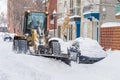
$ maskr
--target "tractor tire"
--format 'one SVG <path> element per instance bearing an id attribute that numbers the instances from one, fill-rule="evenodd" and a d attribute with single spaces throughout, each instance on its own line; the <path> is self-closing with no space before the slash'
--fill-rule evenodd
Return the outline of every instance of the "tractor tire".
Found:
<path id="1" fill-rule="evenodd" d="M 55 56 L 60 55 L 61 52 L 60 43 L 56 41 L 52 41 L 51 44 L 51 46 L 50 46 L 52 49 L 52 54 L 57 55 Z"/>
<path id="2" fill-rule="evenodd" d="M 18 40 L 18 53 L 27 53 L 28 48 L 27 44 L 27 40 L 23 39 L 19 39 L 21 40 Z"/>

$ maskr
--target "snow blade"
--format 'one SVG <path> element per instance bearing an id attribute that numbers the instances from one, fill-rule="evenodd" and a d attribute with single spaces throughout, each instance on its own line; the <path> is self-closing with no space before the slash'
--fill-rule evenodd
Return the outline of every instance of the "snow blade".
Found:
<path id="1" fill-rule="evenodd" d="M 43 54 L 43 57 L 57 59 L 55 60 L 60 60 L 65 63 L 65 64 L 70 65 L 71 61 L 70 62 L 69 58 L 58 57 L 54 56 L 44 56 Z"/>

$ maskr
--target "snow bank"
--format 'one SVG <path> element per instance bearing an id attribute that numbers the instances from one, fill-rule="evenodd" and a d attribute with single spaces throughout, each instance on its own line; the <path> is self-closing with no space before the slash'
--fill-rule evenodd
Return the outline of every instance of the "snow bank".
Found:
<path id="1" fill-rule="evenodd" d="M 49 59 L 47 58 L 28 55 L 23 54 L 19 54 L 12 52 L 12 43 L 10 42 L 3 42 L 2 38 L 0 36 L 0 44 L 2 48 L 0 48 L 0 80 L 57 80 L 58 77 L 60 73 L 60 71 L 64 71 L 64 70 L 66 71 L 68 66 L 63 63 L 64 62 L 53 60 L 55 59 Z M 59 71 L 59 74 L 56 74 L 56 69 L 58 73 Z"/>
<path id="2" fill-rule="evenodd" d="M 2 38 L 0 36 L 0 46 L 1 44 L 0 51 L 0 80 L 81 80 L 79 79 L 84 80 L 119 80 L 120 78 L 119 74 L 120 72 L 120 55 L 120 51 L 115 51 L 113 52 L 109 51 L 109 55 L 103 60 L 97 63 L 93 64 L 77 64 L 73 62 L 72 62 L 71 66 L 69 66 L 60 61 L 54 60 L 55 59 L 50 59 L 42 57 L 34 56 L 23 54 L 19 54 L 12 52 L 12 43 L 10 42 L 3 42 Z M 81 38 L 80 40 L 85 44 L 84 42 L 86 41 L 86 44 L 87 46 L 87 43 L 92 44 L 97 41 L 93 41 L 89 39 L 85 39 Z M 85 41 L 83 41 L 84 39 Z M 96 49 L 95 47 L 94 49 Z M 97 46 L 97 43 L 96 44 Z"/>
<path id="3" fill-rule="evenodd" d="M 111 66 L 111 65 L 115 67 L 116 66 L 120 66 L 120 61 L 119 63 L 120 59 L 120 51 L 116 50 L 114 51 L 110 51 L 106 52 L 109 53 L 107 57 L 103 60 L 100 62 L 95 64 L 105 65 L 110 66 Z M 112 65 L 113 64 L 115 65 Z"/>
<path id="4" fill-rule="evenodd" d="M 102 23 L 101 27 L 116 27 L 120 26 L 120 23 L 118 22 L 108 22 L 103 24 Z"/>
<path id="5" fill-rule="evenodd" d="M 97 68 L 99 72 L 96 73 L 99 73 L 95 75 L 100 75 L 104 77 L 105 80 L 118 80 L 116 79 L 120 78 L 119 74 L 120 72 L 120 51 L 110 51 L 107 53 L 109 53 L 107 57 L 101 61 L 94 64 L 93 66 Z"/>
<path id="6" fill-rule="evenodd" d="M 81 53 L 82 55 L 86 56 L 99 58 L 104 57 L 107 55 L 106 53 L 96 40 L 93 40 L 89 38 L 85 38 L 79 37 L 81 38 L 77 38 L 77 39 L 66 42 L 65 43 L 62 39 L 58 38 L 52 38 L 49 40 L 58 40 L 61 46 L 61 51 L 64 53 L 68 53 L 67 50 L 73 43 L 77 41 L 78 42 L 79 42 Z"/>

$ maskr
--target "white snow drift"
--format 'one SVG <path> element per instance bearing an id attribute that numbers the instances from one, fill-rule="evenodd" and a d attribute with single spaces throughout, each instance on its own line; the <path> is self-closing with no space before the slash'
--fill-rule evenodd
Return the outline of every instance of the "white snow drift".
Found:
<path id="1" fill-rule="evenodd" d="M 72 61 L 71 66 L 69 66 L 60 61 L 57 61 L 53 59 L 49 59 L 47 58 L 34 56 L 23 54 L 19 54 L 12 52 L 12 43 L 10 42 L 3 42 L 3 40 L 4 39 L 0 38 L 0 46 L 1 44 L 0 51 L 0 80 L 119 80 L 120 78 L 119 74 L 120 72 L 120 55 L 120 51 L 110 52 L 112 51 L 107 52 L 109 53 L 107 57 L 103 60 L 94 64 L 77 64 L 73 62 Z M 89 39 L 87 43 L 87 39 L 85 40 L 86 44 L 85 46 L 90 43 L 89 41 Z"/>

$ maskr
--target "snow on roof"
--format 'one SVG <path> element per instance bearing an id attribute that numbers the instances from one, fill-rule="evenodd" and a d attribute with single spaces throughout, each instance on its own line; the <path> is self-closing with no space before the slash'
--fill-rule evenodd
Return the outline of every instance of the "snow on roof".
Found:
<path id="1" fill-rule="evenodd" d="M 97 11 L 89 11 L 82 14 L 86 15 L 84 14 L 96 13 L 100 13 Z"/>
<path id="2" fill-rule="evenodd" d="M 106 22 L 108 23 L 104 23 L 100 26 L 103 27 L 116 27 L 120 26 L 120 23 L 118 22 Z"/>
<path id="3" fill-rule="evenodd" d="M 80 16 L 78 15 L 74 15 L 69 17 L 70 18 L 75 18 L 76 17 L 80 18 Z"/>
<path id="4" fill-rule="evenodd" d="M 120 11 L 119 13 L 118 13 L 114 15 L 119 16 L 120 15 Z"/>

